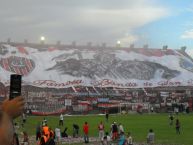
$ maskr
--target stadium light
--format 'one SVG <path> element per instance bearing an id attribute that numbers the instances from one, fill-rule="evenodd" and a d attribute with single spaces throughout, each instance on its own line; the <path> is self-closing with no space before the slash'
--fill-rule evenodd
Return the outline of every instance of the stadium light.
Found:
<path id="1" fill-rule="evenodd" d="M 41 44 L 43 45 L 45 42 L 45 37 L 43 36 L 41 36 L 40 39 Z"/>
<path id="2" fill-rule="evenodd" d="M 45 41 L 45 37 L 43 36 L 41 36 L 40 40 L 43 41 Z"/>
<path id="3" fill-rule="evenodd" d="M 121 41 L 119 39 L 116 44 L 116 47 L 120 47 L 121 45 Z"/>
<path id="4" fill-rule="evenodd" d="M 118 40 L 117 43 L 117 45 L 120 45 L 121 43 L 122 42 Z"/>

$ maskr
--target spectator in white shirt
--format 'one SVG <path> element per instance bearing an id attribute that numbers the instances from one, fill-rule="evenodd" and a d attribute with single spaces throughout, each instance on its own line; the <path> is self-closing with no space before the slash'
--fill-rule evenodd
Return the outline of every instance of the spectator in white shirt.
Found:
<path id="1" fill-rule="evenodd" d="M 61 131 L 59 127 L 56 127 L 55 130 L 55 136 L 56 142 L 58 142 L 59 144 L 61 137 Z"/>
<path id="2" fill-rule="evenodd" d="M 63 114 L 60 115 L 59 126 L 63 126 L 64 122 L 64 118 Z"/>
<path id="3" fill-rule="evenodd" d="M 124 132 L 124 129 L 122 124 L 120 122 L 119 127 L 119 134 L 122 132 Z"/>

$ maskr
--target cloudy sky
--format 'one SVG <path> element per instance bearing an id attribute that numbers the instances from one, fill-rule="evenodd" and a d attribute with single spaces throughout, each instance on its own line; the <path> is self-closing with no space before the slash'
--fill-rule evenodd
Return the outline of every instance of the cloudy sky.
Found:
<path id="1" fill-rule="evenodd" d="M 121 41 L 121 45 L 126 46 L 132 43 L 139 47 L 147 43 L 151 47 L 159 48 L 166 44 L 171 48 L 177 49 L 185 44 L 188 48 L 189 52 L 193 53 L 193 0 L 0 0 L 0 41 L 4 41 L 9 37 L 15 41 L 22 41 L 26 38 L 32 42 L 38 42 L 41 35 L 46 37 L 47 43 L 54 43 L 58 40 L 60 40 L 64 43 L 70 43 L 74 40 L 81 44 L 86 43 L 90 41 L 94 44 L 100 44 L 105 42 L 109 45 L 115 45 L 118 40 Z"/>

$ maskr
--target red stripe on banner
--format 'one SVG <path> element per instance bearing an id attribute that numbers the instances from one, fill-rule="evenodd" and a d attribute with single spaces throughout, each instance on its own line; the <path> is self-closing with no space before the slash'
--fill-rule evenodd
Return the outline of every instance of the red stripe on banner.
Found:
<path id="1" fill-rule="evenodd" d="M 19 68 L 17 67 L 13 67 L 15 72 L 17 73 L 15 74 L 20 74 L 21 76 L 21 72 Z"/>
<path id="2" fill-rule="evenodd" d="M 25 75 L 25 72 L 23 68 L 19 70 L 21 71 L 21 75 Z"/>
<path id="3" fill-rule="evenodd" d="M 29 74 L 28 73 L 27 68 L 25 67 L 20 70 L 22 70 L 22 74 L 25 75 Z"/>
<path id="4" fill-rule="evenodd" d="M 8 69 L 6 70 L 11 71 L 12 71 L 10 66 L 9 59 L 3 59 L 5 60 L 5 64 Z"/>
<path id="5" fill-rule="evenodd" d="M 25 67 L 28 73 L 30 70 L 30 68 L 27 63 L 27 59 L 25 58 L 24 57 Z"/>
<path id="6" fill-rule="evenodd" d="M 2 63 L 3 67 L 7 70 L 9 70 L 8 65 L 7 67 L 6 60 L 4 59 L 2 59 Z"/>
<path id="7" fill-rule="evenodd" d="M 28 66 L 30 71 L 33 67 L 30 60 L 28 59 L 26 59 L 26 63 Z"/>

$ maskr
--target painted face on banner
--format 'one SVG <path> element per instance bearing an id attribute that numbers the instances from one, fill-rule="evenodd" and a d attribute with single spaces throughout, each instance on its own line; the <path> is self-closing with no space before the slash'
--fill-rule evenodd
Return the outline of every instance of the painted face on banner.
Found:
<path id="1" fill-rule="evenodd" d="M 2 68 L 10 72 L 18 74 L 25 76 L 26 76 L 32 72 L 35 67 L 35 62 L 33 60 L 23 57 L 13 56 L 11 56 L 7 58 L 3 58 L 0 60 L 0 64 Z"/>

